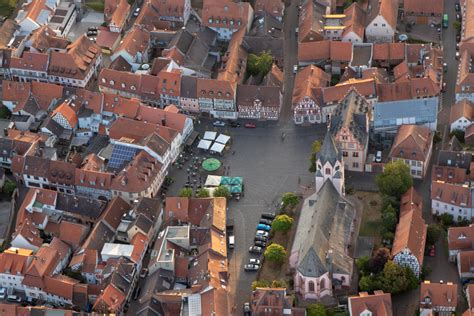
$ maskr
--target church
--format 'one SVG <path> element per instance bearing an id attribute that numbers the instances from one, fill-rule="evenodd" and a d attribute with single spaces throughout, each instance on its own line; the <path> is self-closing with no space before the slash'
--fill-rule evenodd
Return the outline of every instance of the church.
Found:
<path id="1" fill-rule="evenodd" d="M 295 292 L 304 299 L 319 301 L 334 297 L 335 291 L 349 287 L 352 277 L 354 260 L 349 254 L 354 227 L 356 211 L 353 205 L 345 198 L 344 181 L 344 166 L 343 157 L 330 132 L 328 131 L 323 142 L 321 149 L 317 155 L 315 176 L 316 188 L 315 193 L 304 200 L 295 238 L 290 255 L 290 268 L 293 273 Z"/>

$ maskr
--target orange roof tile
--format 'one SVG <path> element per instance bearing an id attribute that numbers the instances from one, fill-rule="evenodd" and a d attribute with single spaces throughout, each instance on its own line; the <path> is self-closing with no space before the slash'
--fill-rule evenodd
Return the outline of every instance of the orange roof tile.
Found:
<path id="1" fill-rule="evenodd" d="M 73 129 L 77 126 L 78 122 L 78 119 L 76 113 L 73 109 L 67 102 L 63 102 L 60 106 L 53 110 L 51 117 L 53 117 L 58 114 L 58 113 L 62 115 L 63 118 L 67 120 L 69 124 Z"/>
<path id="2" fill-rule="evenodd" d="M 403 158 L 421 161 L 425 161 L 430 153 L 432 145 L 433 133 L 428 127 L 416 125 L 401 125 L 398 131 L 389 154 L 390 157 Z"/>
<path id="3" fill-rule="evenodd" d="M 391 293 L 385 293 L 382 291 L 374 291 L 374 294 L 370 295 L 366 292 L 362 292 L 357 296 L 349 297 L 350 315 L 361 315 L 364 311 L 368 311 L 372 312 L 372 315 L 383 316 L 393 316 L 392 308 Z"/>

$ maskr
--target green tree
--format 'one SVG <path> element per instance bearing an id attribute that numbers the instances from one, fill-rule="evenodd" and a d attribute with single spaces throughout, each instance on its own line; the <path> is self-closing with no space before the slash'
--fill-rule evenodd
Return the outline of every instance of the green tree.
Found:
<path id="1" fill-rule="evenodd" d="M 307 310 L 307 316 L 327 316 L 328 314 L 327 310 L 325 306 L 319 303 L 315 303 L 308 306 L 306 312 Z"/>
<path id="2" fill-rule="evenodd" d="M 311 148 L 310 163 L 309 171 L 313 173 L 316 172 L 316 154 L 320 151 L 321 147 L 321 143 L 317 140 L 315 141 L 314 141 Z"/>
<path id="3" fill-rule="evenodd" d="M 265 288 L 270 287 L 270 282 L 268 280 L 264 280 L 262 279 L 260 280 L 256 280 L 252 282 L 252 290 L 256 290 L 256 288 Z"/>
<path id="4" fill-rule="evenodd" d="M 461 30 L 461 22 L 459 21 L 454 21 L 453 24 L 453 26 L 457 32 L 460 32 Z"/>
<path id="5" fill-rule="evenodd" d="M 401 293 L 407 290 L 413 289 L 417 287 L 419 281 L 410 269 L 402 266 L 398 265 L 392 261 L 387 261 L 384 267 L 383 271 L 378 277 L 379 284 L 384 292 L 388 292 L 392 294 L 396 294 Z"/>
<path id="6" fill-rule="evenodd" d="M 356 259 L 356 265 L 362 275 L 368 274 L 369 272 L 368 270 L 370 258 L 367 256 L 365 256 L 358 259 Z"/>
<path id="7" fill-rule="evenodd" d="M 6 106 L 1 106 L 0 109 L 0 118 L 2 119 L 6 119 L 10 118 L 12 113 L 10 111 Z"/>
<path id="8" fill-rule="evenodd" d="M 442 229 L 436 224 L 430 224 L 427 229 L 426 242 L 427 246 L 431 246 L 435 244 L 439 238 L 442 232 Z"/>
<path id="9" fill-rule="evenodd" d="M 284 260 L 286 256 L 286 251 L 285 249 L 282 245 L 274 243 L 267 247 L 264 253 L 265 258 L 271 261 L 278 263 L 282 263 Z"/>
<path id="10" fill-rule="evenodd" d="M 187 187 L 183 188 L 179 191 L 179 197 L 186 197 L 191 198 L 193 196 L 193 192 L 192 188 L 185 188 Z"/>
<path id="11" fill-rule="evenodd" d="M 291 227 L 294 221 L 294 219 L 286 214 L 282 214 L 282 215 L 275 216 L 277 217 L 273 220 L 272 224 L 272 228 L 274 231 L 281 232 L 287 232 Z"/>
<path id="12" fill-rule="evenodd" d="M 198 190 L 196 196 L 200 198 L 206 198 L 210 196 L 210 194 L 209 190 L 205 188 L 202 188 Z"/>
<path id="13" fill-rule="evenodd" d="M 454 222 L 453 215 L 446 213 L 444 213 L 440 215 L 439 218 L 443 227 L 447 228 L 451 226 L 453 226 Z"/>
<path id="14" fill-rule="evenodd" d="M 286 282 L 284 281 L 286 280 L 273 280 L 271 283 L 270 287 L 273 288 L 286 288 L 287 286 Z"/>
<path id="15" fill-rule="evenodd" d="M 372 275 L 365 275 L 367 276 L 362 276 L 359 281 L 359 289 L 362 291 L 372 292 L 372 291 L 377 289 L 378 287 L 377 280 L 376 276 Z"/>
<path id="16" fill-rule="evenodd" d="M 397 223 L 397 213 L 395 209 L 390 205 L 387 208 L 382 211 L 382 220 L 383 232 L 395 232 L 396 227 Z"/>
<path id="17" fill-rule="evenodd" d="M 273 63 L 273 59 L 272 55 L 268 52 L 263 52 L 259 55 L 251 54 L 248 55 L 247 62 L 247 70 L 250 75 L 260 75 L 264 76 L 271 70 Z"/>
<path id="18" fill-rule="evenodd" d="M 228 188 L 224 186 L 219 186 L 214 190 L 213 195 L 215 197 L 224 197 L 228 199 L 231 197 L 231 194 Z"/>
<path id="19" fill-rule="evenodd" d="M 454 135 L 459 141 L 459 142 L 464 143 L 465 141 L 465 132 L 461 130 L 456 129 L 450 133 L 450 137 L 451 139 Z"/>
<path id="20" fill-rule="evenodd" d="M 8 179 L 6 179 L 3 188 L 3 192 L 10 196 L 11 196 L 16 188 L 16 183 Z"/>
<path id="21" fill-rule="evenodd" d="M 412 185 L 413 181 L 410 175 L 410 169 L 403 161 L 397 160 L 398 161 L 391 162 L 385 165 L 384 172 L 376 177 L 376 182 L 380 192 L 383 194 L 400 198 L 402 194 L 406 192 Z"/>
<path id="22" fill-rule="evenodd" d="M 299 197 L 295 194 L 291 192 L 286 192 L 282 197 L 282 204 L 283 208 L 290 207 L 292 208 L 296 206 L 299 202 Z"/>

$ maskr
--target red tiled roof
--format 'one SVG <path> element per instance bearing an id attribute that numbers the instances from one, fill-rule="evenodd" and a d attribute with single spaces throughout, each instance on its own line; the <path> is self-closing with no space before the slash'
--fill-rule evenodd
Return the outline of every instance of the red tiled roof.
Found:
<path id="1" fill-rule="evenodd" d="M 408 248 L 411 254 L 417 258 L 420 267 L 423 265 L 424 253 L 426 241 L 427 227 L 420 211 L 415 209 L 404 213 L 400 218 L 399 222 L 396 229 L 392 250 L 392 255 L 394 256 Z"/>
<path id="2" fill-rule="evenodd" d="M 362 292 L 357 296 L 349 297 L 349 303 L 350 309 L 349 311 L 351 315 L 361 315 L 365 311 L 369 311 L 375 316 L 393 316 L 392 308 L 391 293 L 385 293 L 382 291 L 374 291 L 374 294 L 370 295 L 366 292 Z"/>
<path id="3" fill-rule="evenodd" d="M 425 161 L 429 154 L 432 146 L 433 132 L 427 127 L 416 125 L 401 125 L 398 131 L 392 146 L 389 156 L 393 158 L 402 158 L 421 161 Z"/>
<path id="4" fill-rule="evenodd" d="M 204 0 L 202 12 L 202 25 L 210 27 L 236 29 L 242 26 L 246 26 L 249 22 L 249 14 L 252 9 L 250 3 L 244 2 L 238 2 L 238 3 L 226 0 L 223 1 L 219 0 Z M 233 20 L 233 23 L 229 22 Z"/>
<path id="5" fill-rule="evenodd" d="M 472 200 L 469 187 L 454 184 L 435 181 L 432 182 L 431 195 L 431 199 L 440 201 L 448 204 L 453 205 L 464 207 L 472 208 Z"/>
<path id="6" fill-rule="evenodd" d="M 444 12 L 444 1 L 436 0 L 427 0 L 423 1 L 413 0 L 403 0 L 403 9 L 406 15 L 411 14 L 422 14 L 426 16 L 429 16 L 433 14 L 438 15 L 442 15 Z"/>
<path id="7" fill-rule="evenodd" d="M 48 69 L 48 63 L 49 55 L 44 53 L 37 53 L 27 51 L 23 53 L 22 57 L 12 57 L 10 63 L 10 68 L 21 69 L 27 71 L 33 71 L 46 72 Z"/>
<path id="8" fill-rule="evenodd" d="M 474 226 L 470 225 L 466 227 L 450 227 L 448 230 L 448 246 L 449 250 L 474 250 Z"/>
<path id="9" fill-rule="evenodd" d="M 457 285 L 449 282 L 445 283 L 433 283 L 429 281 L 421 282 L 420 291 L 420 297 L 419 301 L 423 303 L 425 300 L 425 298 L 429 298 L 430 302 L 429 306 L 436 307 L 457 307 Z M 420 308 L 424 308 L 421 305 Z"/>

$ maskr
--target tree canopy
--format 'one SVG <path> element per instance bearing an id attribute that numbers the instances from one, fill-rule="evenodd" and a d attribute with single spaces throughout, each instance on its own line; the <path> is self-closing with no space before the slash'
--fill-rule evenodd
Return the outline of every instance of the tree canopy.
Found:
<path id="1" fill-rule="evenodd" d="M 214 190 L 213 195 L 215 197 L 224 197 L 228 199 L 231 197 L 231 194 L 228 188 L 224 186 L 219 186 Z"/>
<path id="2" fill-rule="evenodd" d="M 210 196 L 210 194 L 209 190 L 205 188 L 202 188 L 198 190 L 196 196 L 200 198 L 206 198 Z"/>
<path id="3" fill-rule="evenodd" d="M 291 208 L 296 206 L 297 205 L 299 201 L 299 197 L 295 194 L 291 192 L 286 192 L 282 197 L 283 208 L 286 208 L 287 206 L 291 207 Z"/>
<path id="4" fill-rule="evenodd" d="M 9 195 L 12 195 L 14 191 L 16 188 L 16 183 L 8 179 L 7 179 L 4 184 L 3 188 L 3 192 L 4 192 Z"/>
<path id="5" fill-rule="evenodd" d="M 315 303 L 308 306 L 306 311 L 308 316 L 327 316 L 328 314 L 327 310 L 325 306 L 319 303 Z"/>
<path id="6" fill-rule="evenodd" d="M 359 287 L 361 291 L 367 291 L 382 290 L 387 293 L 396 294 L 409 290 L 414 289 L 418 287 L 419 281 L 416 277 L 411 269 L 398 265 L 392 261 L 388 260 L 385 264 L 382 273 L 366 275 L 360 278 Z"/>
<path id="7" fill-rule="evenodd" d="M 410 169 L 403 161 L 397 160 L 398 161 L 391 162 L 385 165 L 384 172 L 378 175 L 376 179 L 377 186 L 382 194 L 392 196 L 399 198 L 413 185 L 413 181 L 410 175 Z"/>
<path id="8" fill-rule="evenodd" d="M 284 260 L 286 256 L 286 251 L 285 249 L 282 245 L 274 243 L 267 247 L 264 253 L 265 258 L 270 261 L 278 263 L 282 263 Z"/>
<path id="9" fill-rule="evenodd" d="M 179 192 L 179 197 L 187 197 L 189 198 L 193 196 L 193 192 L 192 188 L 182 188 Z"/>
<path id="10" fill-rule="evenodd" d="M 278 232 L 287 232 L 291 227 L 294 221 L 294 219 L 286 214 L 281 214 L 283 215 L 279 215 L 273 220 L 272 225 L 272 229 Z"/>
<path id="11" fill-rule="evenodd" d="M 249 74 L 252 75 L 260 75 L 264 76 L 271 70 L 273 63 L 273 56 L 268 52 L 263 52 L 259 55 L 253 54 L 249 54 L 247 60 L 247 69 Z"/>

